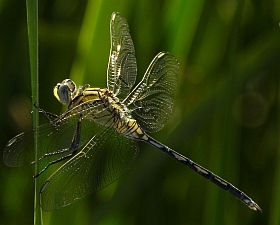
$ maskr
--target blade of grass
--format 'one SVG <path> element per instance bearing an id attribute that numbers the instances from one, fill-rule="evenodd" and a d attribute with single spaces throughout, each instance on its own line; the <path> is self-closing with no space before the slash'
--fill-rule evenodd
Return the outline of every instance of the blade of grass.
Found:
<path id="1" fill-rule="evenodd" d="M 27 16 L 28 35 L 29 43 L 30 65 L 31 78 L 32 98 L 32 103 L 39 104 L 38 81 L 38 0 L 26 0 Z M 39 225 L 43 224 L 42 219 L 42 214 L 39 202 L 39 194 L 40 190 L 38 177 L 35 181 L 35 186 L 34 209 L 34 224 Z M 33 127 L 36 128 L 39 122 L 38 119 L 39 115 L 38 114 L 38 110 L 34 109 L 33 112 Z M 37 144 L 37 135 L 36 131 L 34 136 L 35 150 L 35 160 L 37 161 L 38 157 L 37 152 L 38 147 Z M 39 169 L 37 164 L 35 164 L 35 174 L 38 174 Z"/>

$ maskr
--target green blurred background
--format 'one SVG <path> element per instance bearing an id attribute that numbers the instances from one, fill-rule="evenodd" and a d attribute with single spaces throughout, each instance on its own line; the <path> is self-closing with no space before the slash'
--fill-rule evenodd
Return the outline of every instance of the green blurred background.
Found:
<path id="1" fill-rule="evenodd" d="M 98 193 L 91 195 L 65 208 L 51 212 L 43 212 L 44 224 L 75 224 L 84 225 L 89 224 L 108 225 L 179 224 L 194 225 L 198 224 L 217 225 L 280 224 L 280 168 L 279 117 L 280 21 L 280 0 L 216 0 L 212 1 L 194 0 L 156 0 L 152 1 L 112 0 L 39 0 L 39 22 L 40 106 L 47 111 L 59 114 L 62 110 L 61 105 L 54 98 L 52 92 L 53 85 L 70 76 L 78 84 L 90 83 L 91 86 L 106 87 L 106 71 L 109 54 L 109 22 L 112 11 L 120 11 L 127 19 L 135 46 L 138 65 L 138 80 L 142 77 L 152 58 L 160 51 L 168 51 L 177 57 L 180 63 L 180 70 L 173 114 L 167 124 L 160 132 L 151 135 L 155 138 L 226 179 L 242 190 L 255 200 L 263 210 L 262 214 L 251 210 L 232 196 L 161 152 L 145 144 L 140 143 L 141 152 L 133 167 L 116 182 Z M 2 150 L 9 139 L 21 132 L 32 128 L 30 75 L 25 1 L 13 0 L 0 0 L 0 66 L 1 108 L 0 112 L 1 124 L 0 129 Z M 1 183 L 0 190 L 0 224 L 33 224 L 33 215 L 34 180 L 32 167 L 10 168 L 0 162 Z M 42 176 L 40 180 L 41 184 L 56 168 L 52 168 Z"/>

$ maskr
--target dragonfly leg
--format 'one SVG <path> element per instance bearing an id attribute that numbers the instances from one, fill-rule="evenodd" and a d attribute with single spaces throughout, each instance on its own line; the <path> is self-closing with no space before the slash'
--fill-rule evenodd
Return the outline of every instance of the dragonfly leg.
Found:
<path id="1" fill-rule="evenodd" d="M 33 165 L 37 163 L 50 156 L 56 155 L 63 154 L 70 151 L 72 152 L 70 148 L 63 148 L 65 149 L 61 149 L 53 152 L 46 153 L 41 157 L 39 158 L 37 162 L 35 161 L 33 161 L 29 164 L 32 165 Z"/>
<path id="2" fill-rule="evenodd" d="M 58 119 L 59 117 L 59 116 L 53 113 L 48 112 L 40 108 L 38 108 L 40 107 L 35 104 L 37 103 L 35 103 L 33 104 L 36 109 L 37 109 L 39 113 L 43 113 L 43 114 L 52 125 L 53 123 L 53 119 L 52 121 L 50 117 L 53 117 Z"/>
<path id="3" fill-rule="evenodd" d="M 82 117 L 81 115 L 77 123 L 76 132 L 74 133 L 72 141 L 69 148 L 67 149 L 61 150 L 58 154 L 60 153 L 60 154 L 64 152 L 69 151 L 70 153 L 59 158 L 50 162 L 37 174 L 33 176 L 35 178 L 42 174 L 43 172 L 47 170 L 48 167 L 52 165 L 65 160 L 72 157 L 77 153 L 80 142 L 81 129 L 81 125 Z M 49 156 L 57 154 L 55 153 L 48 153 L 46 154 L 38 160 L 41 160 L 46 157 Z M 32 162 L 32 164 L 35 164 L 37 162 Z"/>

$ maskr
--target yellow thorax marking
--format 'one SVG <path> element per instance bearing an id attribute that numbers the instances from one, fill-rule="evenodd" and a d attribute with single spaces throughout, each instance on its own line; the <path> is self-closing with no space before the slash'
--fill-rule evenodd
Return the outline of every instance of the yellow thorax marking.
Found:
<path id="1" fill-rule="evenodd" d="M 106 92 L 106 89 L 96 88 L 88 88 L 84 90 L 83 91 L 78 93 L 73 99 L 70 104 L 68 108 L 70 109 L 83 103 L 91 101 L 96 101 L 101 100 L 100 97 L 102 95 Z"/>

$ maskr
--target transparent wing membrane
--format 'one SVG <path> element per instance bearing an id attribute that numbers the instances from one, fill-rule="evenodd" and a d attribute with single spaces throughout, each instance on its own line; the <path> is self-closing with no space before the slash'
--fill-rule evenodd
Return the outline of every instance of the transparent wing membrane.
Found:
<path id="1" fill-rule="evenodd" d="M 127 168 L 129 168 L 138 154 L 138 147 L 136 142 L 121 136 L 112 129 L 103 127 L 83 148 L 80 152 L 68 161 L 53 174 L 45 183 L 41 191 L 41 205 L 44 210 L 48 211 L 60 208 L 76 201 L 88 194 L 95 192 L 107 186 L 120 177 Z"/>
<path id="2" fill-rule="evenodd" d="M 39 158 L 42 158 L 42 162 L 45 160 L 56 160 L 64 155 L 69 153 L 69 147 L 76 129 L 77 122 L 77 118 L 74 117 L 64 121 L 60 125 L 56 126 L 54 124 L 50 123 L 45 124 L 37 128 Z M 34 144 L 34 129 L 33 131 L 22 133 L 18 135 L 9 141 L 5 148 L 4 155 L 4 160 L 5 164 L 14 167 L 26 165 L 30 164 L 35 161 Z M 44 157 L 44 155 L 49 155 L 49 157 Z M 82 145 L 83 141 L 79 144 Z"/>
<path id="3" fill-rule="evenodd" d="M 155 57 L 149 66 L 142 80 L 137 86 L 124 101 L 124 102 L 132 111 L 133 116 L 144 130 L 148 132 L 156 132 L 162 128 L 169 118 L 172 112 L 174 95 L 176 87 L 177 81 L 177 76 L 179 67 L 177 59 L 169 53 L 165 52 L 161 52 Z"/>
<path id="4" fill-rule="evenodd" d="M 108 66 L 107 73 L 107 85 L 108 89 L 118 96 L 119 99 L 122 99 L 126 97 L 134 85 L 136 80 L 137 68 L 135 54 L 134 46 L 129 32 L 129 28 L 125 18 L 118 13 L 113 13 L 111 18 L 110 27 L 111 46 Z"/>

